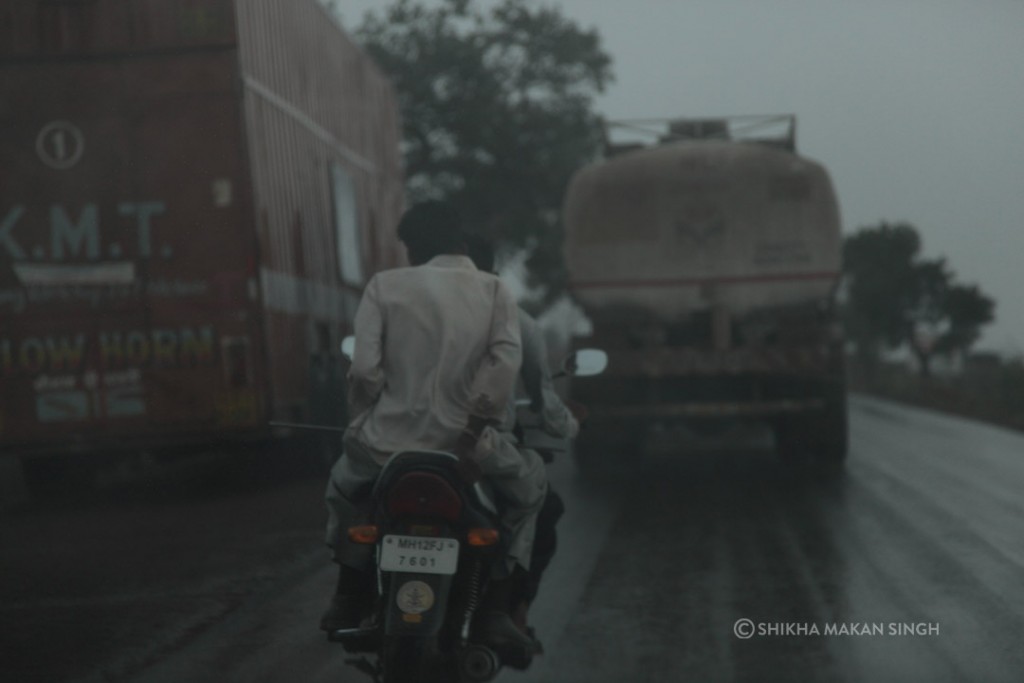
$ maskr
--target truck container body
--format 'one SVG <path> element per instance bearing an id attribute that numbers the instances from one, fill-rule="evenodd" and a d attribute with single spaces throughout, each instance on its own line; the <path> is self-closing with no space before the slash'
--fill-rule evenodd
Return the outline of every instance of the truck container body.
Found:
<path id="1" fill-rule="evenodd" d="M 636 428 L 658 421 L 684 420 L 699 428 L 730 417 L 769 420 L 784 451 L 841 461 L 846 449 L 844 363 L 834 297 L 842 269 L 839 209 L 828 173 L 820 164 L 796 154 L 788 143 L 734 139 L 725 120 L 712 137 L 669 135 L 651 147 L 635 148 L 580 170 L 571 182 L 565 202 L 566 254 L 572 292 L 594 324 L 592 343 L 609 350 L 610 366 L 602 376 L 577 382 L 575 390 L 619 436 L 636 438 Z M 676 121 L 676 132 L 695 128 Z M 616 441 L 608 435 L 601 436 L 605 445 Z"/>
<path id="2" fill-rule="evenodd" d="M 315 0 L 156 0 L 68 2 L 17 0 L 0 9 L 0 438 L 4 454 L 201 443 L 270 437 L 269 421 L 344 420 L 336 346 L 349 329 L 363 283 L 378 269 L 397 265 L 400 255 L 392 232 L 402 203 L 398 113 L 391 86 Z"/>

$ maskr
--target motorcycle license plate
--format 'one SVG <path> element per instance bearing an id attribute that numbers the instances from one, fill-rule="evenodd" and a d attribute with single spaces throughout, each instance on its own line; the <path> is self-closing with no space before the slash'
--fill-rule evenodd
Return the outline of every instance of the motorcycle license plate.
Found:
<path id="1" fill-rule="evenodd" d="M 413 536 L 387 535 L 383 539 L 380 558 L 380 568 L 384 571 L 394 571 L 449 575 L 455 574 L 458 562 L 459 543 L 456 539 Z"/>

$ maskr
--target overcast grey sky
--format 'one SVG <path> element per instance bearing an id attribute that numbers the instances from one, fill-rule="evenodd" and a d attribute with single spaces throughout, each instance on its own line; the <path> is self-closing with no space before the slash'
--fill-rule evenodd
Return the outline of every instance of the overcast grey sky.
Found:
<path id="1" fill-rule="evenodd" d="M 545 0 L 585 27 L 597 27 L 613 60 L 616 78 L 596 105 L 608 118 L 645 118 L 794 112 L 798 118 L 798 147 L 802 153 L 823 163 L 832 172 L 846 231 L 881 221 L 907 221 L 920 228 L 927 257 L 945 255 L 962 281 L 975 282 L 997 300 L 997 322 L 988 328 L 980 346 L 1008 353 L 1024 353 L 1024 296 L 1020 295 L 1024 257 L 1024 0 L 629 0 Z M 387 6 L 385 0 L 341 0 L 340 9 L 346 26 L 358 26 L 366 9 Z"/>

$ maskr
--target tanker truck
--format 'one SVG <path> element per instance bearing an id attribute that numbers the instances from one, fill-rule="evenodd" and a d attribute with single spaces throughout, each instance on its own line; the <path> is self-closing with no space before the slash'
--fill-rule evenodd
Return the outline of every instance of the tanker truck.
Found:
<path id="1" fill-rule="evenodd" d="M 785 459 L 839 471 L 848 449 L 843 341 L 835 301 L 841 266 L 840 217 L 827 169 L 795 151 L 795 115 L 722 119 L 626 122 L 630 129 L 661 130 L 653 144 L 611 144 L 605 159 L 579 170 L 571 180 L 564 203 L 565 253 L 571 292 L 592 322 L 593 332 L 586 344 L 607 350 L 610 364 L 604 375 L 575 381 L 572 396 L 590 406 L 592 418 L 577 447 L 580 465 L 612 456 L 626 458 L 641 445 L 648 426 L 685 423 L 692 432 L 711 431 L 738 420 L 757 420 L 771 426 L 778 452 Z"/>

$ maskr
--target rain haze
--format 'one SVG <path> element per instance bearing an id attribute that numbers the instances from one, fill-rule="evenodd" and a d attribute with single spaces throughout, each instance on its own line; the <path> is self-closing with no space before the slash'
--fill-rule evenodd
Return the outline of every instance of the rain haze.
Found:
<path id="1" fill-rule="evenodd" d="M 421 25 L 378 26 L 365 50 L 327 16 L 331 6 L 350 33 L 398 0 L 0 0 L 0 663 L 3 680 L 57 683 L 472 681 L 567 683 L 766 680 L 1020 683 L 1024 669 L 1024 297 L 1016 297 L 1024 227 L 1024 0 L 513 0 L 559 10 L 572 25 L 530 23 L 527 45 L 482 51 L 496 69 L 459 68 L 462 85 L 442 79 L 465 45 L 420 34 Z M 567 94 L 566 73 L 590 93 L 606 63 L 578 29 L 596 29 L 615 76 L 593 104 L 607 120 L 796 119 L 795 148 L 818 166 L 766 145 L 684 143 L 620 156 L 565 181 L 592 154 L 594 134 L 569 107 L 534 108 L 518 55 L 570 47 L 537 94 Z M 528 310 L 531 283 L 570 284 L 574 295 L 521 322 L 497 281 L 455 258 L 455 233 L 443 206 L 403 214 L 425 191 L 444 195 L 482 234 L 539 247 L 517 252 L 501 272 Z M 915 225 L 927 260 L 945 257 L 959 285 L 977 285 L 986 294 L 972 319 L 970 292 L 942 298 L 945 275 L 929 261 L 908 277 L 877 248 L 849 261 L 847 347 L 837 325 L 838 236 L 884 223 Z M 971 357 L 928 355 L 971 342 L 990 296 L 998 305 Z M 875 341 L 895 329 L 918 343 L 880 359 Z M 564 201 L 564 245 L 547 232 Z M 417 112 L 403 143 L 400 110 Z M 481 483 L 501 509 L 484 509 Z M 616 127 L 612 142 L 631 142 L 630 131 Z M 485 10 L 507 0 L 471 0 Z"/>
<path id="2" fill-rule="evenodd" d="M 1019 87 L 1024 54 L 1019 28 L 1024 25 L 1024 4 L 1013 0 L 974 3 L 937 0 L 842 2 L 707 0 L 674 1 L 562 0 L 550 2 L 579 24 L 597 29 L 612 60 L 615 79 L 596 103 L 599 112 L 611 119 L 795 113 L 798 150 L 829 168 L 839 197 L 845 232 L 881 222 L 911 222 L 921 233 L 925 257 L 945 256 L 960 281 L 977 284 L 997 301 L 996 322 L 986 327 L 978 347 L 1018 356 L 1024 349 L 1024 300 L 1020 296 L 1019 255 L 1024 253 L 1024 135 L 1024 88 Z M 378 0 L 343 0 L 337 5 L 347 28 L 358 27 L 366 11 L 387 6 Z"/>

